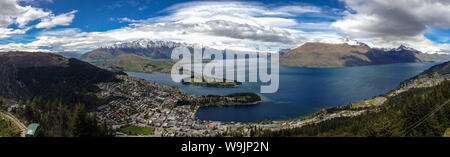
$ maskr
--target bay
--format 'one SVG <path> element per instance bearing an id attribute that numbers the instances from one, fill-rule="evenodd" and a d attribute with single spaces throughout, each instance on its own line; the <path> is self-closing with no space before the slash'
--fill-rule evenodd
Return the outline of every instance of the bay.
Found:
<path id="1" fill-rule="evenodd" d="M 236 87 L 224 87 L 226 88 L 186 85 L 172 81 L 170 74 L 155 74 L 132 72 L 127 72 L 129 75 L 144 79 L 151 82 L 156 82 L 178 87 L 182 91 L 190 94 L 199 95 L 225 95 L 233 93 L 248 92 L 258 93 L 263 99 L 262 103 L 250 106 L 221 106 L 201 107 L 196 113 L 197 118 L 203 120 L 234 122 L 254 122 L 271 119 L 272 120 L 286 120 L 290 118 L 296 118 L 313 113 L 323 108 L 347 104 L 367 99 L 386 93 L 395 88 L 403 81 L 416 75 L 438 63 L 400 63 L 396 64 L 376 65 L 370 66 L 327 68 L 313 68 L 287 67 L 281 66 L 279 72 L 279 77 L 280 83 L 279 90 L 275 93 L 265 94 L 259 94 L 260 89 L 261 83 L 244 83 L 240 86 Z"/>

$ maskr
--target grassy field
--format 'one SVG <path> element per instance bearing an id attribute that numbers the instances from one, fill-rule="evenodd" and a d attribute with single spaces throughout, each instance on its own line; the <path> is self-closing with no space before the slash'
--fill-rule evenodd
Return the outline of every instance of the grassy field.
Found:
<path id="1" fill-rule="evenodd" d="M 154 128 L 146 127 L 140 127 L 133 125 L 129 125 L 125 126 L 121 128 L 120 127 L 120 131 L 128 135 L 152 135 L 154 132 Z"/>
<path id="2" fill-rule="evenodd" d="M 7 118 L 0 114 L 0 137 L 19 137 L 20 135 L 20 129 L 12 122 Z"/>
<path id="3" fill-rule="evenodd" d="M 122 54 L 105 64 L 105 68 L 110 69 L 114 69 L 121 70 L 138 72 L 155 73 L 170 73 L 172 66 L 174 63 L 173 61 L 162 59 L 152 59 L 139 56 L 132 54 Z"/>

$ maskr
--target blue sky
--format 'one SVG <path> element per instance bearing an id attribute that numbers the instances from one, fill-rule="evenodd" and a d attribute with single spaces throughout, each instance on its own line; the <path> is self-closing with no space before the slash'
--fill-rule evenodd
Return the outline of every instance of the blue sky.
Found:
<path id="1" fill-rule="evenodd" d="M 78 10 L 76 17 L 70 27 L 80 28 L 84 31 L 90 32 L 95 31 L 104 31 L 122 27 L 127 25 L 127 23 L 120 23 L 116 21 L 111 21 L 110 18 L 121 18 L 126 17 L 132 19 L 145 19 L 154 17 L 168 15 L 162 11 L 173 5 L 182 3 L 191 2 L 187 0 L 74 0 L 53 0 L 52 4 L 46 1 L 32 5 L 34 6 L 51 10 L 56 14 L 60 14 L 74 10 Z M 258 1 L 266 5 L 286 5 L 303 3 L 307 5 L 313 5 L 317 6 L 344 9 L 344 4 L 336 0 L 308 0 L 300 2 L 297 0 L 288 0 L 284 1 L 276 0 L 265 0 L 261 1 Z M 299 17 L 299 19 L 315 21 L 320 20 L 329 20 L 327 19 L 312 18 L 304 17 Z M 247 1 L 251 3 L 256 1 Z"/>
<path id="2" fill-rule="evenodd" d="M 217 48 L 227 48 L 247 50 L 265 49 L 269 51 L 276 51 L 282 48 L 294 48 L 306 42 L 316 41 L 334 43 L 343 42 L 343 37 L 364 42 L 373 47 L 396 47 L 401 44 L 405 44 L 425 52 L 450 52 L 449 44 L 450 26 L 450 3 L 444 0 L 440 1 L 400 0 L 394 2 L 383 0 L 315 0 L 293 1 L 289 0 L 233 1 L 197 1 L 175 0 L 46 0 L 2 0 L 0 10 L 0 51 L 20 50 L 29 51 L 70 51 L 83 53 L 100 46 L 122 41 L 127 41 L 145 38 L 156 40 L 167 40 L 180 42 L 195 43 Z"/>

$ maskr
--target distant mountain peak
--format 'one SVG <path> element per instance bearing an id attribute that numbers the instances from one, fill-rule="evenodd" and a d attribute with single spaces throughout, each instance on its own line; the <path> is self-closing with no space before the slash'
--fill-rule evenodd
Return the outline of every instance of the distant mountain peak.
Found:
<path id="1" fill-rule="evenodd" d="M 406 44 L 401 44 L 399 47 L 395 48 L 375 48 L 373 49 L 380 50 L 387 52 L 398 52 L 405 51 L 418 53 L 422 53 L 422 52 L 411 47 Z"/>
<path id="2" fill-rule="evenodd" d="M 395 51 L 400 51 L 404 50 L 411 51 L 419 51 L 415 49 L 404 44 L 402 44 L 397 48 L 396 47 Z"/>
<path id="3" fill-rule="evenodd" d="M 396 48 L 371 48 L 365 44 L 357 41 L 346 38 L 341 38 L 343 39 L 337 42 L 308 42 L 297 48 L 291 50 L 284 53 L 280 52 L 280 54 L 284 54 L 280 58 L 280 64 L 288 66 L 318 67 L 329 67 L 354 66 L 384 64 L 429 61 L 438 61 L 447 60 L 450 56 L 440 55 L 429 55 L 403 44 Z"/>
<path id="4" fill-rule="evenodd" d="M 80 59 L 91 63 L 95 65 L 102 65 L 114 58 L 122 54 L 133 54 L 144 57 L 156 59 L 170 59 L 172 50 L 178 47 L 182 47 L 189 48 L 192 52 L 191 48 L 205 48 L 204 46 L 197 44 L 193 44 L 185 43 L 170 41 L 156 41 L 148 39 L 141 39 L 139 40 L 129 41 L 123 42 L 119 42 L 112 44 L 100 47 L 96 49 L 86 53 L 81 56 Z"/>
<path id="5" fill-rule="evenodd" d="M 176 42 L 170 41 L 160 41 L 158 40 L 156 41 L 148 39 L 139 39 L 139 40 L 124 42 L 118 42 L 113 44 L 102 46 L 99 48 L 108 49 L 127 48 L 149 48 L 162 47 L 171 48 L 183 46 L 188 46 L 190 47 L 194 45 L 195 44 L 189 44 Z"/>

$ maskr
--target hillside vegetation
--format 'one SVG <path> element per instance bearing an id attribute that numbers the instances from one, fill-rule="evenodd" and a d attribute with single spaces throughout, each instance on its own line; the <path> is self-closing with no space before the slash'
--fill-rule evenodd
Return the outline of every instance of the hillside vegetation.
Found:
<path id="1" fill-rule="evenodd" d="M 172 66 L 175 62 L 170 60 L 164 59 L 152 59 L 140 56 L 133 54 L 122 54 L 117 57 L 107 62 L 104 66 L 105 68 L 113 70 L 128 71 L 138 72 L 153 73 L 170 73 Z"/>
<path id="2" fill-rule="evenodd" d="M 36 136 L 53 137 L 87 137 L 110 136 L 115 136 L 111 128 L 105 124 L 100 124 L 97 120 L 95 114 L 89 114 L 84 104 L 78 104 L 70 108 L 59 100 L 47 101 L 41 97 L 36 97 L 31 100 L 23 101 L 25 102 L 19 101 L 19 108 L 12 113 L 20 117 L 21 121 L 28 123 L 26 124 L 36 123 L 40 123 L 40 130 Z"/>
<path id="3" fill-rule="evenodd" d="M 16 100 L 27 100 L 36 97 L 42 97 L 48 100 L 53 100 L 57 99 L 61 100 L 63 104 L 72 105 L 79 103 L 83 103 L 90 108 L 102 103 L 103 100 L 98 99 L 95 94 L 99 89 L 95 84 L 102 82 L 107 82 L 118 81 L 115 77 L 115 73 L 102 69 L 85 62 L 75 59 L 69 59 L 58 55 L 47 53 L 15 52 L 9 52 L 7 53 L 0 53 L 0 96 L 6 98 Z"/>
<path id="4" fill-rule="evenodd" d="M 12 122 L 7 118 L 0 113 L 0 137 L 19 137 L 20 135 L 20 129 Z"/>
<path id="5" fill-rule="evenodd" d="M 365 108 L 364 113 L 356 116 L 339 117 L 308 125 L 301 127 L 276 130 L 256 130 L 254 136 L 338 136 L 385 137 L 422 136 L 427 137 L 434 136 L 438 137 L 448 135 L 448 128 L 450 128 L 450 79 L 445 77 L 450 71 L 449 67 L 450 61 L 433 67 L 419 75 L 402 83 L 399 88 L 390 93 L 395 93 L 397 94 L 386 95 L 387 100 L 383 104 L 379 105 L 360 106 L 356 108 L 352 105 L 325 109 L 319 113 L 325 112 L 330 113 L 346 111 L 364 111 L 360 108 Z M 425 85 L 418 84 L 418 82 L 433 82 Z M 432 73 L 432 77 L 422 77 Z M 305 118 L 308 118 L 314 116 L 314 114 Z"/>
<path id="6" fill-rule="evenodd" d="M 274 131 L 266 130 L 262 130 L 255 136 L 268 136 L 272 137 L 277 136 L 340 136 L 383 137 L 423 136 L 430 137 L 435 136 L 439 137 L 444 135 L 446 129 L 450 127 L 450 105 L 447 104 L 450 97 L 450 80 L 438 86 L 425 89 L 414 89 L 391 98 L 381 107 L 358 116 L 352 117 L 342 117 L 329 120 L 319 123 L 298 128 L 285 129 Z"/>

